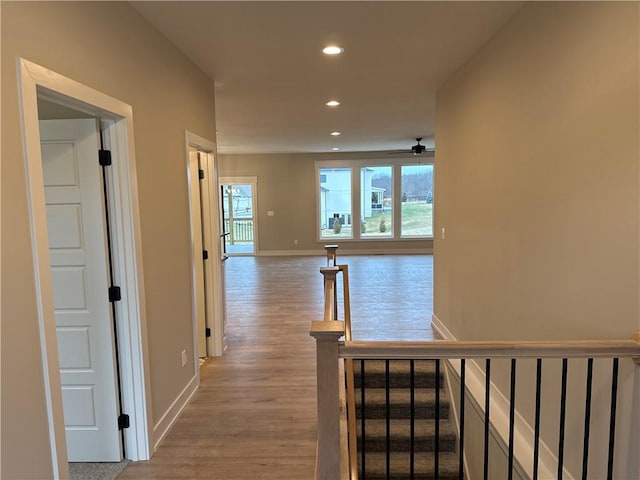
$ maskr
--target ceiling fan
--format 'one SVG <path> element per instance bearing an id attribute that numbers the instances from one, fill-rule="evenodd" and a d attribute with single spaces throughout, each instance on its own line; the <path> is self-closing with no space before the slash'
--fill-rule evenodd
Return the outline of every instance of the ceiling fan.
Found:
<path id="1" fill-rule="evenodd" d="M 435 148 L 428 148 L 420 143 L 422 141 L 423 137 L 416 137 L 417 144 L 412 146 L 409 150 L 399 150 L 387 152 L 390 154 L 405 154 L 421 155 L 432 156 L 435 152 Z"/>

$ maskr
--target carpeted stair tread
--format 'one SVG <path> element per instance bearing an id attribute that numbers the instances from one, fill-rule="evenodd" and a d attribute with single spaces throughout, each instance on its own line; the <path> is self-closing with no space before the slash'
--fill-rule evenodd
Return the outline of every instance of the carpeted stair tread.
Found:
<path id="1" fill-rule="evenodd" d="M 435 478 L 434 469 L 436 394 L 436 384 L 440 387 L 438 391 L 439 397 L 439 479 L 458 479 L 457 433 L 449 417 L 450 404 L 444 381 L 444 371 L 442 367 L 437 383 L 435 360 L 415 360 L 413 370 L 414 400 L 413 407 L 414 429 L 413 443 L 414 455 L 414 476 L 410 474 L 411 428 L 411 360 L 390 360 L 388 380 L 385 360 L 366 360 L 364 364 L 365 424 L 366 480 L 386 479 L 387 423 L 387 390 L 389 397 L 389 424 L 390 478 L 394 480 L 425 479 Z M 362 362 L 355 360 L 353 364 L 354 372 L 358 461 L 360 472 L 362 476 L 362 389 Z"/>
<path id="2" fill-rule="evenodd" d="M 372 418 L 386 418 L 386 390 L 382 388 L 365 388 L 365 415 L 367 419 Z M 390 402 L 390 414 L 391 418 L 410 418 L 411 414 L 410 401 L 410 389 L 393 388 L 389 390 Z M 414 408 L 415 418 L 435 418 L 435 391 L 432 389 L 415 389 Z M 449 404 L 448 399 L 441 391 L 440 398 L 440 419 L 446 419 L 449 415 Z M 360 389 L 355 389 L 356 418 L 361 418 L 361 394 Z"/>
<path id="3" fill-rule="evenodd" d="M 435 379 L 435 361 L 431 360 L 414 360 L 414 384 L 415 388 L 434 388 L 436 384 Z M 391 360 L 389 363 L 390 388 L 410 388 L 410 360 Z M 366 388 L 384 388 L 386 383 L 385 360 L 367 360 L 365 363 L 365 384 Z M 357 388 L 361 387 L 361 362 L 357 360 L 353 362 L 354 368 L 354 381 Z M 441 368 L 439 386 L 443 389 L 444 382 L 442 369 Z"/>
<path id="4" fill-rule="evenodd" d="M 419 419 L 414 421 L 414 451 L 435 451 L 435 421 Z M 390 451 L 411 451 L 411 428 L 409 419 L 396 420 L 390 421 Z M 386 420 L 367 420 L 365 426 L 367 452 L 386 451 Z M 455 451 L 456 445 L 456 434 L 449 421 L 441 421 L 439 428 L 439 448 L 441 452 L 450 451 Z M 358 439 L 358 445 L 361 445 L 362 428 L 361 421 L 356 424 Z"/>
<path id="5" fill-rule="evenodd" d="M 390 457 L 390 462 L 391 478 L 394 480 L 410 480 L 410 454 L 407 452 L 393 452 Z M 434 454 L 430 452 L 426 452 L 414 455 L 414 480 L 432 479 L 435 478 L 434 471 Z M 373 480 L 386 479 L 386 453 L 374 453 L 366 454 L 366 479 Z M 458 466 L 458 459 L 456 454 L 452 452 L 441 452 L 439 458 L 439 479 L 444 480 L 453 480 L 458 478 L 457 470 Z M 357 462 L 361 462 L 360 454 Z"/>

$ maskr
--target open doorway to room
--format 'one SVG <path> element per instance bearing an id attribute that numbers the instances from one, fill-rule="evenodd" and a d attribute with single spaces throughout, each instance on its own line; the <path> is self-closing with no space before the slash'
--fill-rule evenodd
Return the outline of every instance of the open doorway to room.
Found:
<path id="1" fill-rule="evenodd" d="M 130 180 L 135 168 L 131 106 L 40 66 L 22 59 L 19 64 L 22 114 L 31 232 L 31 244 L 35 265 L 36 287 L 52 464 L 55 478 L 69 478 L 69 462 L 118 462 L 124 458 L 146 461 L 151 455 L 150 434 L 148 361 L 145 356 L 146 330 L 140 249 L 140 231 L 137 201 L 137 185 Z"/>
<path id="2" fill-rule="evenodd" d="M 220 177 L 220 205 L 223 222 L 224 254 L 229 255 L 254 255 L 258 252 L 257 243 L 258 233 L 256 212 L 257 202 L 257 177 Z"/>

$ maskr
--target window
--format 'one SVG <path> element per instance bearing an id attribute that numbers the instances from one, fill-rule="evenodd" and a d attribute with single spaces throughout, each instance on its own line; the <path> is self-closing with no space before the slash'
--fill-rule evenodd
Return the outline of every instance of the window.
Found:
<path id="1" fill-rule="evenodd" d="M 407 240 L 433 238 L 433 164 L 417 164 L 406 159 L 392 160 L 372 160 L 316 161 L 317 174 L 318 240 L 344 239 L 355 240 Z"/>
<path id="2" fill-rule="evenodd" d="M 391 166 L 368 166 L 360 168 L 360 201 L 360 234 L 361 238 L 393 237 L 393 170 Z"/>
<path id="3" fill-rule="evenodd" d="M 401 237 L 433 237 L 433 165 L 403 165 L 401 168 Z"/>
<path id="4" fill-rule="evenodd" d="M 351 168 L 320 168 L 319 173 L 319 200 L 320 208 L 319 219 L 320 239 L 352 238 L 352 209 L 351 176 Z"/>

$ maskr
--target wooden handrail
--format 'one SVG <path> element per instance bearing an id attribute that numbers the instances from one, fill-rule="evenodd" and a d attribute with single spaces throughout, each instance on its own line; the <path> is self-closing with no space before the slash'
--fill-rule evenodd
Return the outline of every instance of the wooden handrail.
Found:
<path id="1" fill-rule="evenodd" d="M 520 341 L 516 342 L 508 341 L 444 341 L 422 342 L 363 342 L 359 341 L 339 342 L 339 358 L 366 359 L 432 359 L 436 358 L 445 359 L 474 358 L 588 358 L 614 357 L 640 359 L 640 341 L 633 339 L 628 340 L 597 340 L 539 341 Z"/>
<path id="2" fill-rule="evenodd" d="M 351 480 L 358 480 L 357 449 L 357 441 L 355 395 L 355 388 L 353 359 L 345 359 L 345 365 L 344 365 L 346 385 L 346 396 L 345 396 L 347 412 L 347 425 L 349 456 L 349 472 Z M 343 276 L 343 291 L 345 336 L 345 341 L 349 342 L 352 340 L 351 329 L 349 282 L 348 265 L 337 265 Z"/>

